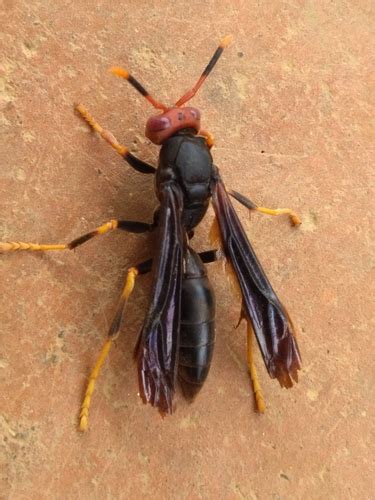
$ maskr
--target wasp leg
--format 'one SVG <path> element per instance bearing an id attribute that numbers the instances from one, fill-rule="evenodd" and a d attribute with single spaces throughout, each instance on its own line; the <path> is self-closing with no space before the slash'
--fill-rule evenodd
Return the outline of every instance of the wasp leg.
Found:
<path id="1" fill-rule="evenodd" d="M 200 136 L 204 137 L 207 145 L 210 150 L 213 147 L 214 143 L 214 139 L 213 135 L 209 132 L 205 130 L 201 129 L 198 133 L 198 136 Z"/>
<path id="2" fill-rule="evenodd" d="M 75 108 L 79 114 L 80 114 L 93 130 L 95 130 L 110 146 L 116 150 L 118 154 L 124 158 L 130 166 L 136 170 L 141 173 L 148 174 L 154 174 L 156 170 L 154 167 L 148 164 L 137 158 L 129 152 L 128 148 L 118 142 L 114 135 L 109 131 L 102 128 L 100 124 L 99 124 L 82 104 L 76 104 Z"/>
<path id="3" fill-rule="evenodd" d="M 136 266 L 132 267 L 128 270 L 124 288 L 123 289 L 116 311 L 115 315 L 110 327 L 106 341 L 101 350 L 95 365 L 90 375 L 81 408 L 79 418 L 79 429 L 84 432 L 88 429 L 88 421 L 90 404 L 96 381 L 98 377 L 103 364 L 108 355 L 113 342 L 117 338 L 119 334 L 127 302 L 134 288 L 136 277 L 140 274 L 144 274 L 150 271 L 151 269 L 152 260 L 150 259 Z"/>
<path id="4" fill-rule="evenodd" d="M 254 395 L 255 399 L 256 407 L 259 413 L 264 413 L 266 408 L 265 402 L 263 396 L 260 385 L 253 357 L 253 342 L 254 332 L 250 321 L 246 318 L 247 324 L 247 360 L 249 373 L 252 383 Z"/>
<path id="5" fill-rule="evenodd" d="M 243 195 L 233 190 L 228 190 L 229 194 L 233 197 L 240 203 L 246 207 L 250 210 L 254 210 L 261 213 L 276 216 L 285 214 L 289 216 L 292 225 L 301 225 L 301 220 L 295 212 L 288 208 L 284 208 L 272 209 L 264 207 L 259 207 L 249 199 Z"/>
<path id="6" fill-rule="evenodd" d="M 155 224 L 151 224 L 133 221 L 117 220 L 112 220 L 107 222 L 94 230 L 79 237 L 67 244 L 41 244 L 26 242 L 8 242 L 0 243 L 0 252 L 4 252 L 22 250 L 36 251 L 65 250 L 71 250 L 88 241 L 96 236 L 104 234 L 112 230 L 119 229 L 134 233 L 141 233 L 154 230 Z"/>

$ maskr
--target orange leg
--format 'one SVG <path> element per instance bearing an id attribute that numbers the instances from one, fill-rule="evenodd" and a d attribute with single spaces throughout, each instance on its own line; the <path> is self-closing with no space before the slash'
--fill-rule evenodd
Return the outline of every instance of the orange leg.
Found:
<path id="1" fill-rule="evenodd" d="M 282 208 L 272 209 L 264 207 L 259 207 L 249 199 L 243 195 L 237 192 L 232 190 L 228 190 L 228 193 L 233 197 L 240 203 L 250 210 L 254 210 L 261 213 L 274 216 L 285 215 L 289 215 L 290 220 L 292 225 L 301 225 L 301 219 L 295 212 L 288 208 Z"/>
<path id="2" fill-rule="evenodd" d="M 0 242 L 0 252 L 5 252 L 22 250 L 35 251 L 46 251 L 71 250 L 95 237 L 116 229 L 119 229 L 135 233 L 140 233 L 150 231 L 155 227 L 154 224 L 143 223 L 141 222 L 117 220 L 112 220 L 100 226 L 94 230 L 81 236 L 66 244 L 42 244 L 26 242 Z"/>
<path id="3" fill-rule="evenodd" d="M 97 235 L 104 234 L 109 231 L 116 229 L 119 221 L 112 220 L 95 229 L 95 230 L 80 237 L 67 244 L 42 244 L 26 242 L 6 242 L 0 243 L 0 252 L 5 252 L 22 250 L 35 251 L 49 251 L 68 250 L 72 249 Z"/>
<path id="4" fill-rule="evenodd" d="M 140 274 L 148 272 L 151 268 L 151 259 L 137 266 L 131 267 L 128 271 L 124 288 L 120 298 L 114 318 L 110 327 L 107 339 L 102 348 L 94 367 L 91 372 L 88 382 L 81 408 L 79 419 L 80 419 L 79 428 L 83 432 L 88 429 L 88 419 L 92 396 L 98 376 L 112 346 L 114 340 L 118 337 L 122 323 L 126 305 L 131 294 L 134 288 L 136 277 Z"/>
<path id="5" fill-rule="evenodd" d="M 266 409 L 265 401 L 264 400 L 259 381 L 253 357 L 253 340 L 254 334 L 252 326 L 249 320 L 246 317 L 247 321 L 247 358 L 249 374 L 252 382 L 253 390 L 257 409 L 259 413 L 264 413 Z"/>
<path id="6" fill-rule="evenodd" d="M 119 143 L 113 134 L 109 131 L 104 129 L 94 118 L 85 107 L 81 104 L 77 104 L 75 107 L 76 111 L 79 113 L 92 129 L 98 133 L 106 142 L 136 170 L 142 173 L 148 174 L 151 173 L 155 173 L 156 169 L 152 166 L 146 163 L 132 155 L 127 147 Z"/>
<path id="7" fill-rule="evenodd" d="M 214 139 L 213 135 L 209 132 L 205 130 L 201 129 L 198 133 L 198 136 L 201 136 L 205 138 L 208 148 L 210 149 L 213 147 L 214 143 Z"/>

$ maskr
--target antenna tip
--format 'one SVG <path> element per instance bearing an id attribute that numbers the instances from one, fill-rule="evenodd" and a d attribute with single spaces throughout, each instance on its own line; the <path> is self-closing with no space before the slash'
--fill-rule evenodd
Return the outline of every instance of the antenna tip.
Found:
<path id="1" fill-rule="evenodd" d="M 119 77 L 126 78 L 124 79 L 129 79 L 129 72 L 120 67 L 111 67 L 110 70 L 111 73 Z"/>
<path id="2" fill-rule="evenodd" d="M 224 37 L 220 43 L 220 47 L 223 48 L 225 48 L 232 43 L 233 39 L 233 37 L 232 35 L 228 35 Z"/>

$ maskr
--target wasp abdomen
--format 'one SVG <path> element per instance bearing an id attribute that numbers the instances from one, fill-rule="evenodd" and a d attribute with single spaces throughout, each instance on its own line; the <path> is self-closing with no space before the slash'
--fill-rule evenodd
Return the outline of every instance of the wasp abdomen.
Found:
<path id="1" fill-rule="evenodd" d="M 180 334 L 179 365 L 178 375 L 185 397 L 191 400 L 197 394 L 207 377 L 209 371 L 213 353 L 215 338 L 215 303 L 213 291 L 208 279 L 204 265 L 200 258 L 190 247 L 186 255 L 184 276 L 182 284 L 182 300 Z"/>

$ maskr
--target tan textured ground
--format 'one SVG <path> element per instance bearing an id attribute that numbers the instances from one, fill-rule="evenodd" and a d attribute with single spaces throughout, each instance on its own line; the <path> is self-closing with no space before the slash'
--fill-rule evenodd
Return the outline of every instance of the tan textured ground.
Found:
<path id="1" fill-rule="evenodd" d="M 143 138 L 143 126 L 152 108 L 131 88 L 107 72 L 114 63 L 131 69 L 161 101 L 173 102 L 196 80 L 223 34 L 234 33 L 235 43 L 228 48 L 208 82 L 193 102 L 202 111 L 205 126 L 217 137 L 214 157 L 228 185 L 266 206 L 293 206 L 303 217 L 303 226 L 296 231 L 285 221 L 239 213 L 269 276 L 299 327 L 304 366 L 298 387 L 290 391 L 281 390 L 259 367 L 269 408 L 265 416 L 254 415 L 245 362 L 244 328 L 233 330 L 240 310 L 219 264 L 209 266 L 218 301 L 217 345 L 211 374 L 197 402 L 190 407 L 179 398 L 177 414 L 163 420 L 137 397 L 136 371 L 130 355 L 147 305 L 150 278 L 139 280 L 125 330 L 107 364 L 94 399 L 90 432 L 83 436 L 77 430 L 77 414 L 87 375 L 111 320 L 127 266 L 149 256 L 153 242 L 142 236 L 115 234 L 94 240 L 74 253 L 41 255 L 22 253 L 0 256 L 0 336 L 1 417 L 0 499 L 220 498 L 279 499 L 370 498 L 373 490 L 374 396 L 373 343 L 374 277 L 370 275 L 374 203 L 371 128 L 371 32 L 373 1 L 298 1 L 125 1 L 73 2 L 4 0 L 1 5 L 2 44 L 0 74 L 1 132 L 0 239 L 64 243 L 114 217 L 149 220 L 155 205 L 152 180 L 133 171 L 106 145 L 92 134 L 73 113 L 72 102 L 82 101 L 96 117 L 145 160 L 155 162 L 158 150 Z M 196 237 L 196 249 L 206 249 L 211 211 Z"/>

